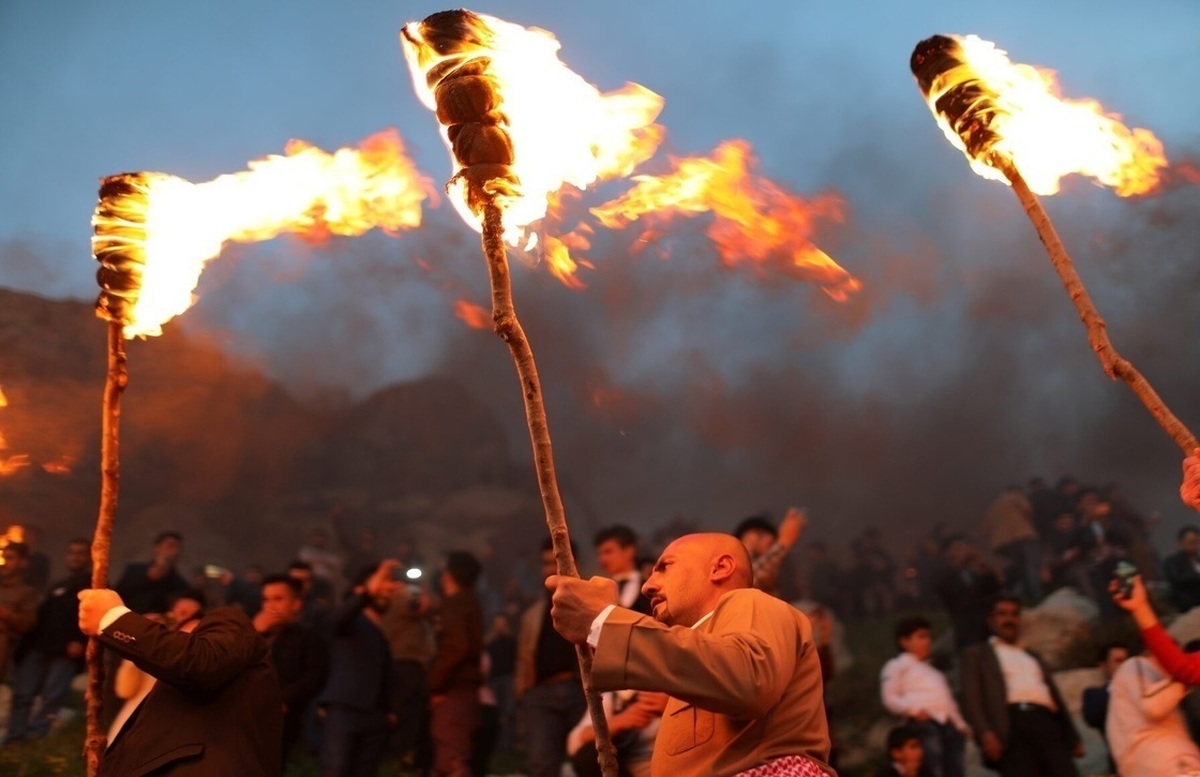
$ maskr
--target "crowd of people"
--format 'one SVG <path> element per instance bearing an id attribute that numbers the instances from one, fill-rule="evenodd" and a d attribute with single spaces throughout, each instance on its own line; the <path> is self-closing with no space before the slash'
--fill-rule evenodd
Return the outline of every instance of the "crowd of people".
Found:
<path id="1" fill-rule="evenodd" d="M 34 528 L 5 544 L 0 572 L 0 673 L 12 690 L 5 747 L 46 736 L 65 711 L 72 679 L 81 672 L 88 637 L 103 644 L 108 669 L 102 718 L 109 739 L 100 774 L 282 774 L 287 762 L 314 758 L 324 776 L 376 775 L 388 757 L 409 774 L 484 775 L 496 749 L 521 751 L 529 776 L 557 777 L 568 762 L 579 777 L 600 774 L 596 737 L 580 677 L 579 651 L 586 652 L 621 774 L 833 775 L 837 766 L 824 700 L 824 683 L 835 673 L 832 616 L 893 619 L 897 653 L 881 670 L 882 704 L 900 723 L 887 738 L 884 775 L 960 777 L 968 740 L 975 743 L 985 764 L 1003 775 L 1071 775 L 1082 742 L 1050 670 L 1021 640 L 1021 611 L 1068 585 L 1095 600 L 1108 613 L 1131 610 L 1152 652 L 1130 658 L 1127 646 L 1107 645 L 1101 661 L 1108 682 L 1084 695 L 1086 721 L 1103 731 L 1120 775 L 1186 774 L 1145 770 L 1147 752 L 1167 752 L 1179 765 L 1200 767 L 1200 750 L 1176 741 L 1187 729 L 1179 682 L 1200 682 L 1200 662 L 1182 654 L 1153 618 L 1140 577 L 1114 596 L 1110 585 L 1117 562 L 1134 561 L 1145 578 L 1165 578 L 1178 608 L 1192 607 L 1200 584 L 1200 528 L 1180 531 L 1180 551 L 1160 564 L 1148 542 L 1150 523 L 1127 506 L 1114 489 L 1090 490 L 1065 477 L 1054 490 L 1035 479 L 1026 490 L 1008 489 L 985 511 L 980 542 L 940 529 L 923 538 L 905 566 L 894 563 L 879 530 L 867 529 L 853 542 L 853 564 L 843 567 L 823 543 L 811 542 L 804 557 L 794 554 L 808 518 L 793 508 L 777 523 L 764 515 L 747 518 L 727 533 L 661 532 L 646 543 L 628 526 L 612 525 L 596 533 L 582 562 L 602 571 L 590 580 L 560 577 L 551 541 L 541 544 L 536 589 L 497 579 L 487 559 L 456 549 L 427 565 L 410 538 L 384 552 L 370 528 L 353 538 L 315 529 L 283 571 L 248 568 L 241 575 L 212 564 L 183 572 L 184 536 L 171 530 L 152 538 L 148 561 L 128 564 L 111 588 L 91 589 L 89 539 L 73 538 L 63 547 L 66 576 L 50 581 L 52 565 Z M 951 678 L 930 663 L 935 634 L 929 620 L 900 613 L 940 608 L 949 614 L 957 669 Z M 1200 458 L 1191 467 L 1182 495 L 1200 510 Z"/>

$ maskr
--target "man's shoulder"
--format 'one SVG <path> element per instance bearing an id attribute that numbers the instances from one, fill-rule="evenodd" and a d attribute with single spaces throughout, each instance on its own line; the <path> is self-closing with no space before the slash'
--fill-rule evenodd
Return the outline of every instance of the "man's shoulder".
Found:
<path id="1" fill-rule="evenodd" d="M 767 617 L 800 621 L 804 620 L 806 616 L 786 601 L 755 588 L 744 588 L 730 591 L 721 596 L 713 612 L 713 620 L 719 620 L 725 615 L 750 611 L 766 614 Z"/>
<path id="2" fill-rule="evenodd" d="M 989 655 L 994 655 L 994 649 L 990 641 L 984 641 L 964 647 L 961 654 L 964 661 L 968 659 L 977 660 Z"/>

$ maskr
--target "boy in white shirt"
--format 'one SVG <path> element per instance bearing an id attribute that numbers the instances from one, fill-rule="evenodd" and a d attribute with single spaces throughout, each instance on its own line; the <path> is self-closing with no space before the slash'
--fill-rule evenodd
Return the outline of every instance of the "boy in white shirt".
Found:
<path id="1" fill-rule="evenodd" d="M 895 635 L 900 654 L 886 663 L 881 671 L 881 693 L 883 705 L 891 713 L 901 717 L 920 735 L 925 755 L 924 762 L 932 777 L 963 777 L 965 737 L 969 735 L 969 730 L 951 693 L 945 676 L 929 663 L 933 643 L 930 624 L 926 619 L 916 616 L 901 619 L 896 625 Z"/>

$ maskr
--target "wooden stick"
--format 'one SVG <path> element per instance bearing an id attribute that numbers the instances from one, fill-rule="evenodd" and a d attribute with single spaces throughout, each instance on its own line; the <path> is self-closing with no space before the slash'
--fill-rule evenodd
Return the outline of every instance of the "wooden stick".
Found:
<path id="1" fill-rule="evenodd" d="M 1125 381 L 1140 400 L 1186 456 L 1191 456 L 1199 446 L 1195 436 L 1170 410 L 1142 374 L 1116 351 L 1108 337 L 1104 320 L 1100 316 L 1046 212 L 1011 160 L 996 155 L 988 161 L 1005 175 L 1025 210 L 1047 252 L 1052 263 L 1074 304 L 1087 331 L 1089 341 L 1106 373 L 1111 379 Z"/>
<path id="2" fill-rule="evenodd" d="M 556 480 L 550 436 L 541 387 L 532 350 L 516 315 L 513 303 L 508 259 L 503 237 L 502 212 L 493 197 L 480 196 L 480 201 L 485 201 L 482 246 L 488 264 L 492 295 L 494 330 L 510 349 L 521 385 L 540 493 L 560 575 L 579 576 L 571 546 L 564 508 Z M 592 685 L 592 660 L 590 650 L 582 645 L 576 647 L 585 696 L 594 731 L 599 763 L 603 777 L 617 777 L 616 752 L 611 740 L 600 697 Z"/>
<path id="3" fill-rule="evenodd" d="M 101 454 L 102 480 L 98 518 L 91 546 L 92 573 L 91 586 L 95 589 L 107 588 L 111 540 L 119 489 L 119 429 L 121 396 L 127 384 L 127 364 L 123 326 L 119 321 L 110 321 L 108 325 L 108 368 L 103 400 Z M 106 745 L 106 732 L 101 729 L 100 720 L 104 678 L 103 653 L 98 640 L 93 636 L 88 642 L 86 657 L 88 672 L 88 687 L 86 697 L 86 729 L 85 752 L 88 777 L 95 777 Z"/>

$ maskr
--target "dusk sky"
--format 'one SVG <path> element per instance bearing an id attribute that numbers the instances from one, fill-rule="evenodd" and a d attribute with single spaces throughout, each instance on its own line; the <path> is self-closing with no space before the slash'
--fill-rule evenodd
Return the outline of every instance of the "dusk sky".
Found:
<path id="1" fill-rule="evenodd" d="M 634 80 L 665 97 L 666 152 L 705 155 L 722 139 L 746 138 L 761 161 L 760 172 L 805 195 L 839 192 L 851 216 L 823 233 L 823 246 L 866 284 L 862 299 L 840 307 L 801 285 L 764 286 L 735 275 L 688 296 L 696 277 L 717 275 L 711 256 L 686 271 L 648 260 L 636 272 L 662 301 L 629 318 L 576 326 L 599 370 L 630 395 L 675 398 L 701 416 L 711 412 L 711 396 L 690 406 L 691 389 L 715 379 L 730 404 L 731 426 L 647 439 L 661 476 L 691 484 L 723 460 L 762 494 L 715 502 L 730 515 L 767 504 L 777 509 L 808 489 L 828 511 L 865 466 L 888 470 L 882 460 L 908 456 L 926 439 L 918 430 L 900 431 L 950 402 L 985 404 L 991 426 L 1013 433 L 1005 442 L 952 435 L 879 489 L 889 499 L 921 472 L 942 483 L 963 477 L 958 465 L 941 472 L 930 461 L 981 456 L 986 473 L 953 506 L 972 509 L 994 486 L 1076 467 L 1087 476 L 1121 479 L 1150 507 L 1177 514 L 1178 453 L 1148 417 L 1101 375 L 1078 324 L 1011 193 L 974 175 L 937 129 L 908 71 L 913 44 L 934 33 L 978 34 L 1020 61 L 1056 69 L 1067 95 L 1092 98 L 1163 140 L 1169 159 L 1196 158 L 1200 149 L 1200 5 L 1191 0 L 1040 2 L 619 2 L 480 2 L 471 9 L 556 33 L 564 62 L 605 91 Z M 421 170 L 440 185 L 450 172 L 433 116 L 414 97 L 396 35 L 403 24 L 446 7 L 435 3 L 319 0 L 95 3 L 4 0 L 0 4 L 0 99 L 5 116 L 0 158 L 0 284 L 44 295 L 91 299 L 96 292 L 88 240 L 98 178 L 127 170 L 157 170 L 204 182 L 302 138 L 329 151 L 397 126 Z M 425 230 L 393 238 L 374 235 L 314 252 L 288 238 L 233 250 L 215 262 L 200 287 L 201 303 L 174 325 L 215 337 L 301 392 L 344 385 L 357 394 L 461 364 L 464 338 L 502 363 L 503 347 L 467 330 L 449 312 L 458 295 L 486 303 L 486 280 L 469 235 L 449 221 L 444 201 Z M 1197 253 L 1191 234 L 1162 238 L 1153 260 L 1116 246 L 1138 239 L 1160 204 L 1124 202 L 1078 179 L 1048 201 L 1120 343 L 1145 343 L 1182 416 L 1200 422 L 1200 372 L 1171 367 L 1198 362 L 1193 328 L 1154 334 L 1141 292 L 1189 291 L 1172 324 L 1194 327 Z M 797 375 L 841 399 L 833 406 L 853 420 L 879 413 L 891 442 L 857 429 L 852 445 L 800 425 L 753 420 L 748 406 L 805 405 Z M 593 290 L 571 291 L 522 268 L 513 274 L 518 299 L 544 300 L 542 311 L 599 308 L 605 265 L 598 261 Z M 787 485 L 770 485 L 757 457 L 787 455 L 784 442 L 746 443 L 778 427 L 811 433 L 797 460 L 814 468 Z M 968 366 L 1011 337 L 1030 375 L 984 398 L 979 389 L 999 385 Z M 644 484 L 622 467 L 640 466 L 612 446 L 599 471 L 622 487 L 598 500 L 602 509 L 631 515 Z M 1115 406 L 1142 438 L 1100 453 L 1087 436 Z M 307 318 L 319 294 L 337 295 L 349 261 L 374 267 L 344 286 L 346 320 Z M 674 485 L 653 508 L 698 513 L 715 498 L 702 487 Z M 459 253 L 451 282 L 422 277 L 410 263 L 452 246 Z M 608 445 L 593 427 L 562 444 L 567 466 Z M 728 432 L 738 455 L 677 454 L 700 439 L 717 452 Z M 303 348 L 325 349 L 333 355 L 320 376 L 307 370 Z M 857 493 L 848 499 L 859 526 L 881 506 Z M 1136 261 L 1153 262 L 1155 277 L 1130 281 Z M 390 268 L 404 284 L 380 289 L 379 267 Z M 546 344 L 546 360 L 573 353 L 569 344 Z M 387 350 L 398 328 L 406 332 L 404 353 Z M 1194 223 L 1194 197 L 1183 205 L 1179 223 Z M 929 500 L 899 500 L 904 509 L 925 510 Z M 575 368 L 543 363 L 544 378 Z M 1014 285 L 990 308 L 999 281 Z M 671 358 L 704 352 L 703 365 Z M 341 333 L 365 344 L 347 349 Z"/>

